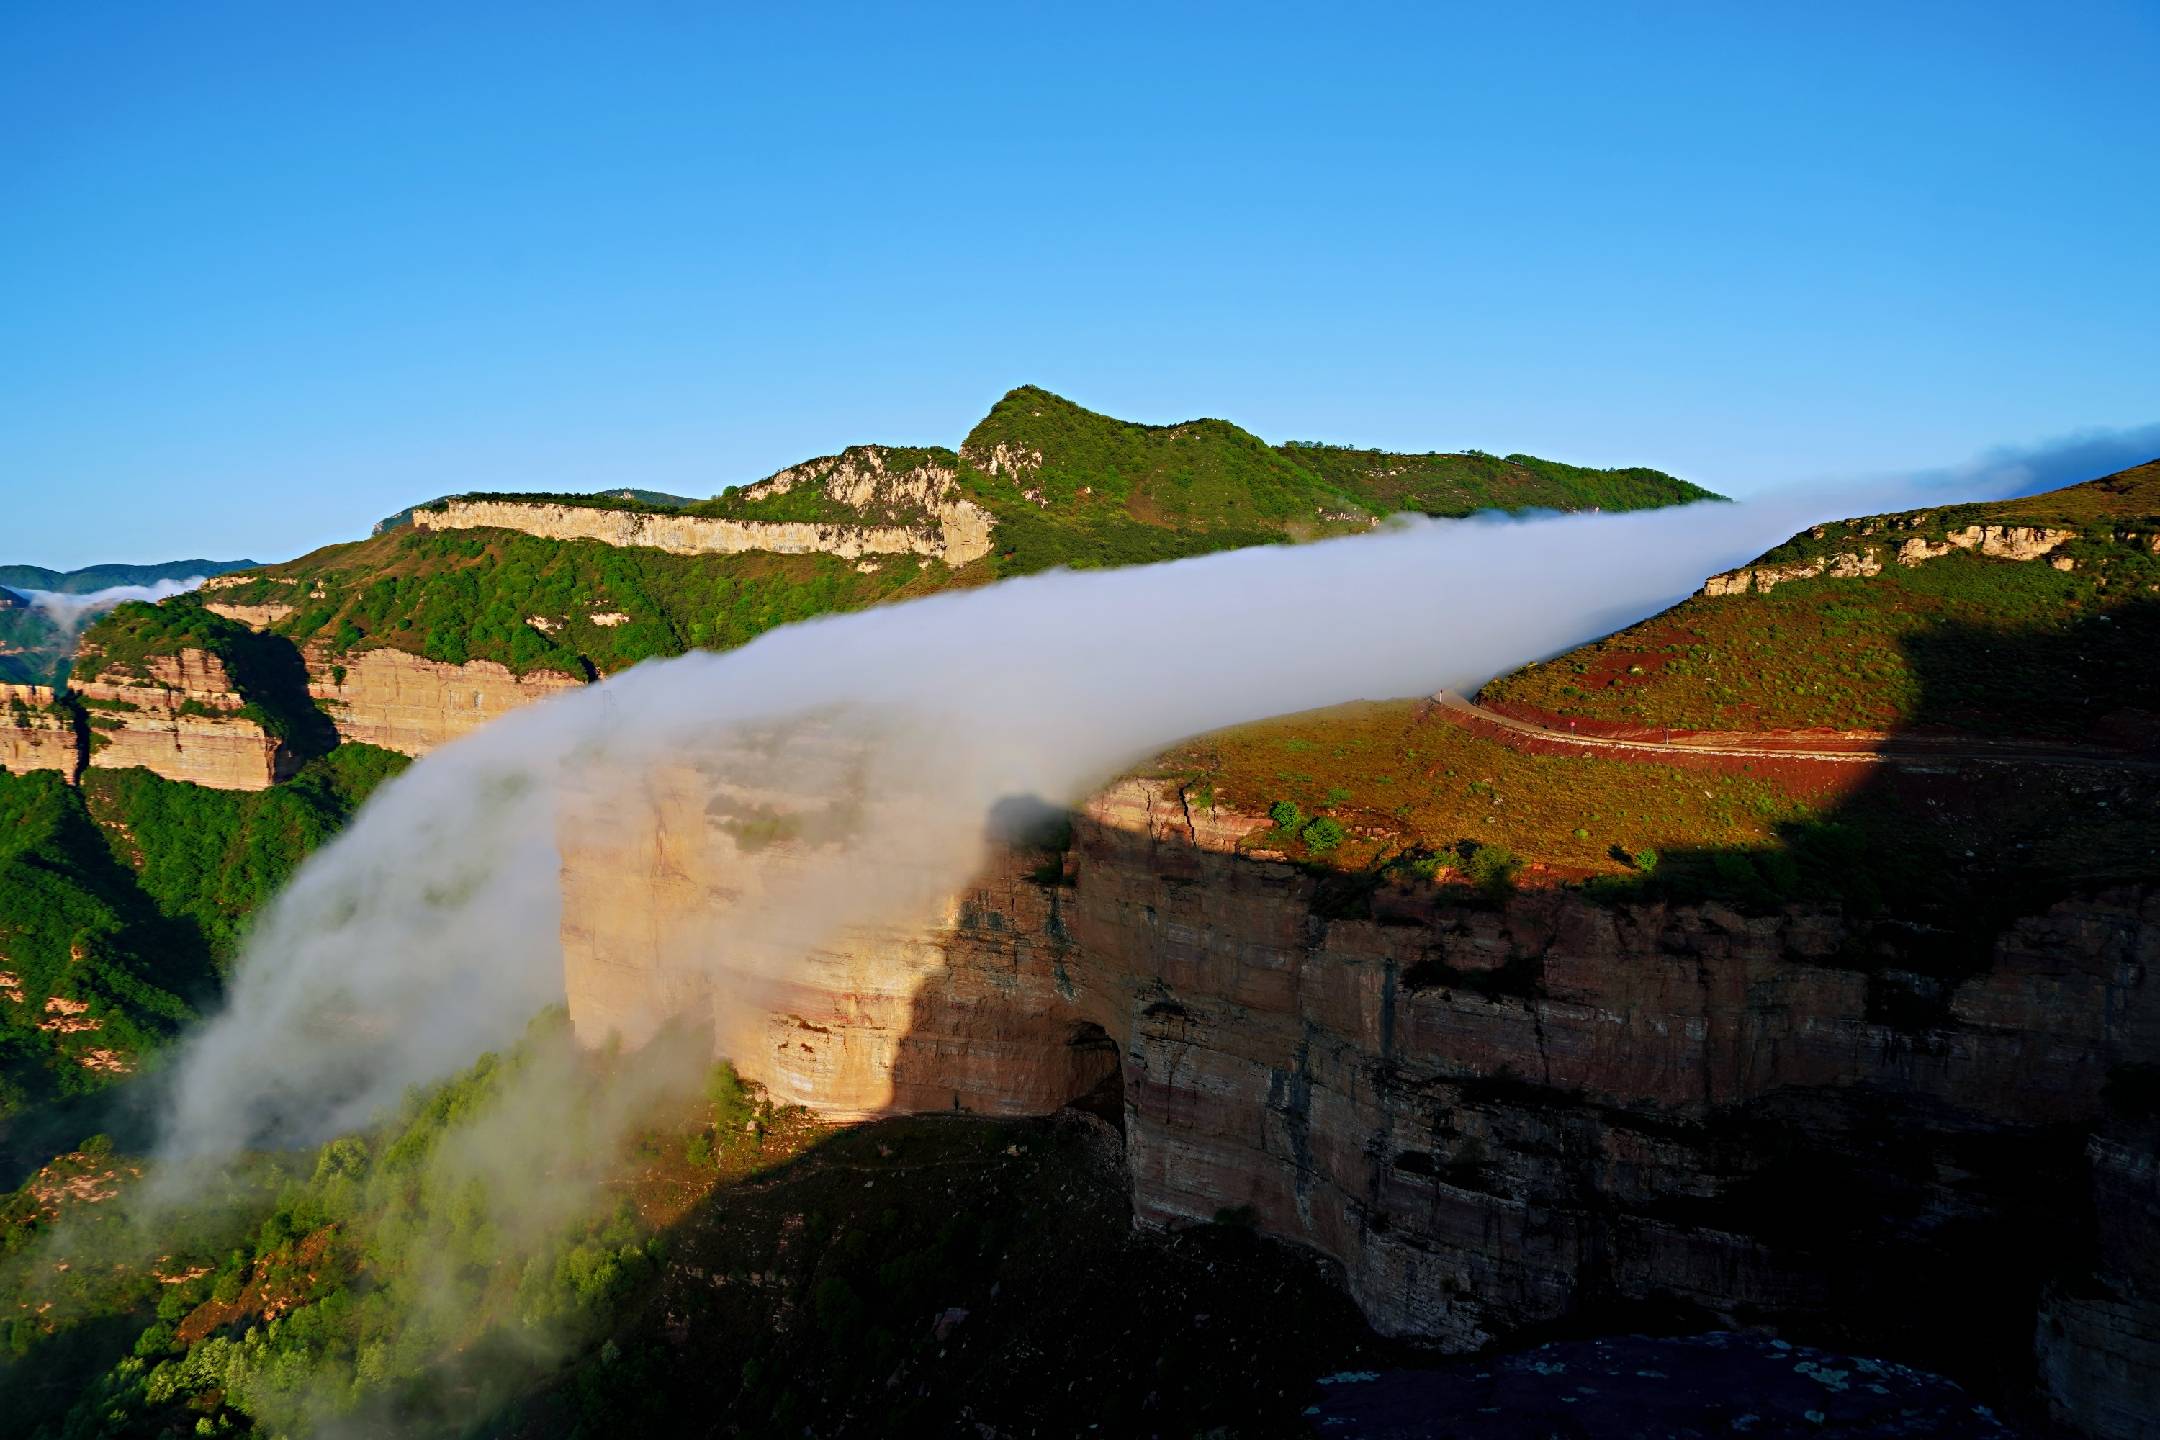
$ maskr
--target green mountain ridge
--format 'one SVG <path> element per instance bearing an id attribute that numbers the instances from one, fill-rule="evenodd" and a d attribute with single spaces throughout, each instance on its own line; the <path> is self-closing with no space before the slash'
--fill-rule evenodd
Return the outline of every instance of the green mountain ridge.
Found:
<path id="1" fill-rule="evenodd" d="M 698 502 L 641 491 L 465 496 L 746 520 L 919 526 L 933 521 L 920 499 L 843 504 L 822 483 L 839 468 L 916 476 L 977 504 L 994 519 L 992 554 L 960 567 L 906 555 L 860 565 L 823 554 L 679 554 L 491 530 L 440 532 L 393 524 L 364 541 L 328 546 L 221 591 L 221 600 L 297 607 L 273 628 L 300 644 L 322 643 L 334 654 L 389 644 L 448 664 L 486 658 L 514 669 L 606 674 L 648 658 L 740 644 L 781 623 L 1057 567 L 1099 568 L 1362 531 L 1399 510 L 1459 518 L 1486 509 L 1626 509 L 1722 498 L 1698 486 L 1643 467 L 1597 470 L 1521 455 L 1401 454 L 1302 444 L 1273 445 L 1223 419 L 1144 426 L 1095 413 L 1035 386 L 1006 393 L 957 448 L 857 445 Z M 770 482 L 783 475 L 798 477 L 785 491 Z"/>
<path id="2" fill-rule="evenodd" d="M 1488 700 L 1595 724 L 1701 730 L 1816 729 L 1927 730 L 2107 744 L 2148 744 L 2160 739 L 2160 685 L 2149 663 L 2160 638 L 2160 459 L 2084 483 L 2025 497 L 1855 518 L 1811 528 L 1731 574 L 1774 572 L 1771 589 L 1753 579 L 1741 593 L 1705 593 L 1604 639 L 1497 679 L 1482 692 Z M 2023 541 L 2026 559 L 2003 558 L 2017 541 L 1987 539 L 1990 528 L 2045 532 Z"/>
<path id="3" fill-rule="evenodd" d="M 35 590 L 80 595 L 121 586 L 148 586 L 163 581 L 207 577 L 255 567 L 257 561 L 216 561 L 197 559 L 143 565 L 101 564 L 64 572 L 31 565 L 0 565 L 0 683 L 55 685 L 64 683 L 73 635 L 14 592 Z"/>
<path id="4" fill-rule="evenodd" d="M 124 1248 L 122 1208 L 80 1204 L 56 1222 L 48 1197 L 69 1183 L 126 1184 L 124 1145 L 96 1136 L 41 1168 L 0 1210 L 15 1316 L 0 1315 L 0 1408 L 51 1434 L 280 1433 L 321 1400 L 390 1432 L 538 1434 L 703 1422 L 718 1402 L 791 1435 L 817 1414 L 903 1420 L 1066 1369 L 1073 1314 L 1107 1338 L 1101 1375 L 1156 1368 L 1143 1415 L 1083 1367 L 1057 1415 L 1103 1413 L 1105 1432 L 1199 1433 L 1295 1412 L 1295 1395 L 1258 1396 L 1232 1351 L 1272 1376 L 1367 1368 L 1385 1353 L 1341 1295 L 1226 1213 L 1184 1232 L 1139 1231 L 1076 1122 L 907 1119 L 836 1134 L 761 1104 L 722 1066 L 690 1112 L 658 1117 L 619 1155 L 567 1144 L 569 1159 L 611 1182 L 514 1263 L 459 1163 L 460 1125 L 522 1066 L 605 1067 L 617 1057 L 577 1057 L 551 1013 L 518 1046 L 410 1097 L 378 1125 L 302 1156 L 250 1156 L 224 1209 L 159 1231 L 155 1266 Z M 1568 885 L 1617 903 L 1717 900 L 1748 916 L 1802 903 L 1880 917 L 1897 944 L 1847 956 L 1881 1004 L 1921 1006 L 1973 962 L 1991 928 L 2079 887 L 2154 879 L 2152 785 L 2031 769 L 1918 799 L 1894 785 L 1824 793 L 1744 764 L 1725 773 L 1512 749 L 1407 700 L 1280 717 L 1184 743 L 1155 762 L 1191 811 L 1252 819 L 1251 847 L 1330 881 L 1329 915 L 1438 891 L 1458 915 L 1505 907 L 1517 887 Z M 0 923 L 38 996 L 90 997 L 120 1013 L 146 1051 L 187 1022 L 265 897 L 401 760 L 345 744 L 270 791 L 245 796 L 108 771 L 71 793 L 52 776 L 1 777 Z M 2151 655 L 2156 466 L 2042 496 L 1818 527 L 1757 561 L 1785 566 L 1990 524 L 2070 527 L 2069 571 L 1952 548 L 1921 565 L 1783 581 L 1770 593 L 1699 597 L 1659 619 L 1700 629 L 1719 673 L 1768 711 L 1794 665 L 1815 665 L 1827 642 L 1874 636 L 1922 674 L 1928 696 L 1956 695 L 1969 637 L 2067 657 L 2047 701 L 2073 715 L 2138 699 L 2153 682 L 2090 658 L 2118 630 Z M 984 580 L 1031 556 L 1016 545 L 959 572 L 932 563 L 863 573 L 831 556 L 679 556 L 500 531 L 421 532 L 406 527 L 281 566 L 220 597 L 296 604 L 281 638 L 409 644 L 435 652 L 626 657 L 645 647 L 724 642 L 790 616 Z M 1127 530 L 1222 541 L 1322 506 L 1482 483 L 1519 496 L 1546 479 L 1532 457 L 1394 457 L 1297 447 L 1302 469 L 1202 423 L 1124 433 L 1026 402 L 1089 443 L 1000 422 L 981 450 L 880 452 L 883 462 L 947 466 L 1047 517 L 1044 546 L 1125 541 Z M 117 611 L 96 637 L 124 665 L 181 642 L 217 649 L 243 669 L 251 635 L 190 599 Z M 103 1037 L 45 1035 L 6 1032 L 18 1111 L 34 1119 L 108 1081 L 79 1059 Z M 1544 983 L 1521 966 L 1461 971 L 1427 960 L 1414 980 L 1517 1003 Z M 65 1223 L 83 1224 L 85 1261 L 57 1274 L 34 1245 Z M 791 1325 L 766 1325 L 780 1274 L 797 1300 Z M 1585 685 L 1566 658 L 1518 673 Z M 696 1296 L 701 1329 L 677 1328 L 679 1295 Z M 1018 436 L 1051 444 L 1010 474 Z M 1637 472 L 1592 472 L 1625 495 Z M 601 627 L 585 611 L 604 605 L 631 618 Z M 1250 482 L 1236 511 L 1210 499 Z M 550 1130 L 579 1133 L 575 1103 Z"/>
<path id="5" fill-rule="evenodd" d="M 214 576 L 254 567 L 261 562 L 250 560 L 215 561 L 202 558 L 148 564 L 102 563 L 64 572 L 28 564 L 0 564 L 0 587 L 16 590 L 41 590 L 67 594 L 82 594 L 120 586 L 156 584 L 160 581 Z"/>

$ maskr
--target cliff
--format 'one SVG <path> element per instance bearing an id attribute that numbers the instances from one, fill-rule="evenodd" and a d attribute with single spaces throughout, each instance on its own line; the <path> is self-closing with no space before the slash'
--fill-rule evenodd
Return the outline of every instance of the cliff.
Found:
<path id="1" fill-rule="evenodd" d="M 221 789 L 260 790 L 294 773 L 300 760 L 295 751 L 267 728 L 237 686 L 223 658 L 205 649 L 188 648 L 122 665 L 103 664 L 96 648 L 87 646 L 78 656 L 78 678 L 73 687 L 88 715 L 90 766 L 104 768 L 142 767 L 168 779 L 191 782 Z"/>
<path id="2" fill-rule="evenodd" d="M 42 685 L 0 684 L 0 768 L 19 773 L 34 770 L 57 770 L 72 784 L 82 769 L 83 744 L 75 714 L 61 705 L 54 690 Z"/>
<path id="3" fill-rule="evenodd" d="M 784 884 L 789 843 L 750 851 L 707 834 L 710 797 L 688 771 L 607 799 L 608 827 L 564 818 L 564 950 L 573 1023 L 589 1042 L 714 1004 L 722 1048 L 781 1097 L 846 1116 L 919 1110 L 1039 1111 L 1112 1083 L 1121 1089 L 1133 1205 L 1144 1224 L 1182 1224 L 1233 1212 L 1332 1257 L 1375 1326 L 1459 1349 L 1566 1321 L 1765 1323 L 1846 1339 L 1961 1372 L 2031 1373 L 2039 1286 L 2075 1256 L 2105 1168 L 2083 1160 L 2110 1075 L 2160 1060 L 2160 1004 L 2147 977 L 2160 953 L 2160 895 L 2126 888 L 2059 904 L 2011 925 L 1973 972 L 1948 982 L 1905 971 L 1830 909 L 1797 907 L 1748 916 L 1718 904 L 1609 906 L 1564 890 L 1479 906 L 1415 888 L 1379 891 L 1367 917 L 1347 918 L 1324 878 L 1233 852 L 1257 818 L 1189 809 L 1175 785 L 1128 781 L 1089 804 L 1068 852 L 1004 849 L 919 928 L 849 934 L 773 980 L 709 982 L 730 909 L 767 868 Z M 2043 1378 L 2061 1412 L 2107 1435 L 2140 1378 L 2119 1353 L 2149 1340 L 2154 1315 L 2146 1289 L 2101 1313 L 2083 1300 L 2042 1343 Z M 2131 1255 L 2150 1253 L 2151 1231 L 2135 1218 Z"/>
<path id="4" fill-rule="evenodd" d="M 1934 541 L 1923 534 L 1910 534 L 1891 551 L 1897 564 L 1909 568 L 1961 551 L 2019 563 L 2048 557 L 2080 536 L 2078 531 L 2065 528 L 1973 524 L 1945 531 Z M 1882 573 L 1884 545 L 1865 545 L 1859 548 L 1771 565 L 1759 565 L 1709 577 L 1699 594 L 1708 597 L 1770 593 L 1778 584 L 1821 577 L 1851 579 L 1871 577 Z M 1863 524 L 1860 533 L 1870 537 L 1899 529 L 1925 530 L 1930 517 L 1924 512 L 1909 517 L 1893 518 L 1886 524 Z M 2050 563 L 2064 572 L 2075 568 L 2076 560 L 2068 556 L 2059 556 Z"/>
<path id="5" fill-rule="evenodd" d="M 339 737 L 415 756 L 462 736 L 499 715 L 585 682 L 555 671 L 537 670 L 521 676 L 492 661 L 473 661 L 459 665 L 436 662 L 391 647 L 369 649 L 332 657 L 319 641 L 304 651 L 308 694 L 329 717 Z"/>
<path id="6" fill-rule="evenodd" d="M 686 555 L 768 552 L 782 554 L 824 553 L 851 560 L 897 554 L 935 558 L 957 568 L 989 553 L 992 519 L 988 512 L 957 495 L 950 470 L 934 477 L 913 473 L 891 476 L 867 467 L 829 463 L 823 473 L 812 473 L 815 463 L 777 474 L 749 492 L 753 498 L 775 498 L 807 478 L 821 483 L 839 506 L 854 510 L 891 499 L 896 490 L 928 511 L 921 524 L 863 524 L 837 520 L 745 520 L 687 514 L 510 500 L 452 499 L 435 508 L 416 508 L 412 523 L 422 530 L 510 529 L 554 540 L 590 540 L 618 547 L 644 546 Z"/>
<path id="7" fill-rule="evenodd" d="M 235 621 L 257 631 L 265 630 L 294 614 L 294 605 L 278 603 L 247 604 L 213 601 L 205 601 L 204 608 L 210 612 Z"/>

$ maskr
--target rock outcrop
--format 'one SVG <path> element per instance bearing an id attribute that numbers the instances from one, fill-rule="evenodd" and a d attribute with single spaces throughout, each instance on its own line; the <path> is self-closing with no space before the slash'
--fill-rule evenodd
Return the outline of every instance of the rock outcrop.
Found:
<path id="1" fill-rule="evenodd" d="M 1607 907 L 1568 891 L 1526 894 L 1492 908 L 1382 890 L 1366 916 L 1336 919 L 1323 881 L 1234 851 L 1255 818 L 1191 812 L 1174 786 L 1131 781 L 1090 803 L 1068 852 L 1004 850 L 921 927 L 849 932 L 750 988 L 705 978 L 728 917 L 774 852 L 712 843 L 705 790 L 688 770 L 639 795 L 608 791 L 612 831 L 564 823 L 564 946 L 572 1019 L 587 1040 L 648 1031 L 661 1015 L 714 1013 L 722 1049 L 781 1097 L 844 1115 L 954 1109 L 1040 1111 L 1110 1080 L 1121 1085 L 1134 1206 L 1144 1224 L 1184 1224 L 1234 1212 L 1333 1257 L 1376 1327 L 1462 1349 L 1576 1316 L 1651 1316 L 1795 1326 L 1968 1372 L 2032 1364 L 2034 1298 L 2087 1194 L 2079 1163 L 2111 1072 L 2160 1059 L 2160 896 L 2131 890 L 2067 903 L 2017 924 L 1966 979 L 1941 982 L 1848 958 L 1866 948 L 1833 911 L 1746 916 L 1717 905 Z M 2122 1367 L 2093 1348 L 2145 1344 L 2134 1315 L 2058 1309 L 2067 1339 L 2041 1355 L 2064 1414 L 2102 1415 L 2086 1376 Z"/>
<path id="2" fill-rule="evenodd" d="M 259 631 L 266 630 L 293 614 L 296 608 L 292 605 L 280 603 L 248 604 L 214 601 L 205 601 L 204 609 Z"/>
<path id="3" fill-rule="evenodd" d="M 78 675 L 90 669 L 90 678 L 75 680 L 73 687 L 89 718 L 89 765 L 101 768 L 143 767 L 166 778 L 224 789 L 259 790 L 291 775 L 300 761 L 294 749 L 265 728 L 238 689 L 222 658 L 194 647 L 147 659 L 140 668 L 102 666 L 96 651 L 86 648 L 77 660 Z"/>
<path id="4" fill-rule="evenodd" d="M 896 523 L 741 519 L 515 500 L 455 499 L 413 512 L 417 529 L 503 528 L 558 540 L 591 540 L 615 546 L 644 546 L 688 555 L 766 552 L 785 554 L 825 553 L 854 561 L 870 556 L 913 555 L 935 558 L 957 568 L 989 553 L 994 520 L 989 512 L 961 495 L 954 470 L 936 463 L 890 470 L 879 447 L 862 448 L 784 470 L 745 490 L 745 502 L 772 500 L 800 488 L 819 487 L 834 508 L 870 517 L 888 513 L 901 518 Z"/>
<path id="5" fill-rule="evenodd" d="M 1910 568 L 1958 551 L 1973 551 L 1997 559 L 2022 562 L 2043 558 L 2079 536 L 2076 530 L 2031 526 L 1973 525 L 1949 532 L 1938 542 L 1915 534 L 1898 545 L 1893 555 L 1898 565 Z M 1879 547 L 1870 545 L 1854 551 L 1843 551 L 1780 565 L 1758 565 L 1708 577 L 1700 593 L 1713 597 L 1751 593 L 1770 593 L 1778 584 L 1824 576 L 1843 579 L 1864 578 L 1881 573 L 1884 567 Z M 2062 559 L 2053 562 L 2060 569 L 2072 569 L 2072 562 Z"/>
<path id="6" fill-rule="evenodd" d="M 0 768 L 19 773 L 36 770 L 57 770 L 72 784 L 82 769 L 84 744 L 76 714 L 62 704 L 53 688 L 38 685 L 0 684 Z"/>
<path id="7" fill-rule="evenodd" d="M 309 694 L 329 717 L 339 737 L 417 756 L 466 734 L 499 715 L 584 683 L 583 679 L 544 669 L 520 676 L 491 660 L 448 665 L 385 646 L 334 656 L 318 641 L 304 651 Z"/>

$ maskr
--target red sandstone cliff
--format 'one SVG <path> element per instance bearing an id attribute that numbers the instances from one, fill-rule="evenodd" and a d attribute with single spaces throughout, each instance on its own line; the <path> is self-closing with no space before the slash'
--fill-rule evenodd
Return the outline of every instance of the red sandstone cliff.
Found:
<path id="1" fill-rule="evenodd" d="M 1369 918 L 1329 918 L 1319 881 L 1291 866 L 1235 856 L 1236 817 L 1192 817 L 1174 787 L 1129 782 L 1091 803 L 1069 854 L 1004 851 L 920 929 L 849 934 L 803 961 L 745 1018 L 699 974 L 759 858 L 711 842 L 696 776 L 685 773 L 641 796 L 611 795 L 612 830 L 566 823 L 564 940 L 572 1018 L 588 1038 L 719 1005 L 723 1048 L 782 1097 L 847 1115 L 945 1109 L 1041 1111 L 1094 1087 L 1118 1058 L 1135 1208 L 1143 1223 L 1186 1223 L 1237 1210 L 1332 1257 L 1375 1326 L 1460 1348 L 1588 1315 L 1767 1322 L 1874 1343 L 1954 1369 L 2029 1367 L 2040 1283 L 2079 1264 L 2074 1235 L 2099 1186 L 2142 1185 L 2149 1219 L 2152 1162 L 2084 1158 L 2110 1073 L 2160 1060 L 2160 1002 L 2147 978 L 2160 956 L 2160 896 L 2129 890 L 2066 903 L 2012 926 L 1976 974 L 1946 985 L 1851 960 L 1861 938 L 1825 910 L 1746 916 L 1718 905 L 1609 907 L 1564 890 L 1482 907 L 1383 893 Z M 2150 1397 L 2155 1288 L 2147 1275 L 2098 1308 L 2083 1291 L 2052 1300 L 2039 1374 L 2060 1414 L 2097 1434 L 2136 1434 L 2118 1421 Z M 2153 1227 L 2139 1220 L 2119 1270 L 2152 1251 Z"/>

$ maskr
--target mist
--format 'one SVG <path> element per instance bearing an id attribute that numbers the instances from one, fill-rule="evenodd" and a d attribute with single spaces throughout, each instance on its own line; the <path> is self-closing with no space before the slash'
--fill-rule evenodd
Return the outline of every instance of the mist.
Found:
<path id="1" fill-rule="evenodd" d="M 90 619 L 128 601 L 158 602 L 196 589 L 205 583 L 206 576 L 191 576 L 175 580 L 161 580 L 149 585 L 125 585 L 78 593 L 7 587 L 71 638 Z"/>
<path id="2" fill-rule="evenodd" d="M 1016 797 L 1073 806 L 1114 776 L 1186 737 L 1247 720 L 1346 701 L 1472 690 L 1493 675 L 1634 622 L 1818 520 L 2025 491 L 2044 481 L 2029 454 L 1856 490 L 1818 490 L 1650 512 L 1397 520 L 1356 538 L 1242 550 L 1142 568 L 1041 575 L 782 628 L 734 651 L 658 660 L 506 716 L 391 780 L 259 916 L 231 978 L 227 1000 L 149 1081 L 164 1098 L 155 1166 L 127 1203 L 145 1255 L 170 1246 L 169 1224 L 257 1152 L 291 1152 L 413 1112 L 418 1088 L 464 1073 L 487 1051 L 511 1056 L 425 1166 L 420 1192 L 450 1196 L 488 1239 L 494 1274 L 544 1274 L 561 1245 L 613 1205 L 607 1185 L 632 1136 L 695 1091 L 711 1060 L 756 1030 L 804 959 L 855 927 L 925 924 L 985 859 L 992 809 Z M 246 1381 L 251 1407 L 299 1433 L 467 1425 L 477 1393 L 506 1397 L 528 1386 L 573 1334 L 470 1289 L 471 1267 L 424 1265 L 400 1282 L 413 1301 L 394 1353 L 361 1368 L 423 1380 L 392 1403 L 338 1365 Z M 533 1022 L 565 1005 L 563 855 L 568 847 L 625 848 L 625 862 L 726 877 L 714 931 L 650 957 L 658 1002 L 580 1017 L 580 1042 L 622 1042 L 616 1059 L 580 1064 L 560 1021 Z M 485 1377 L 470 1371 L 471 1340 L 486 1328 L 523 1359 Z M 439 1393 L 457 1413 L 407 1410 L 385 1423 L 374 1407 Z M 460 1366 L 458 1386 L 435 1387 L 424 1376 Z M 759 826 L 780 839 L 738 845 Z"/>
<path id="3" fill-rule="evenodd" d="M 695 962 L 723 982 L 717 1022 L 725 1033 L 729 990 L 754 1009 L 758 987 L 849 926 L 904 923 L 965 881 L 984 856 L 984 815 L 1001 799 L 1021 795 L 1069 806 L 1114 775 L 1180 739 L 1228 724 L 1337 702 L 1464 689 L 1652 613 L 1813 521 L 1910 503 L 1934 482 L 1865 493 L 1793 495 L 1648 512 L 1394 522 L 1368 535 L 1298 546 L 1254 548 L 1136 569 L 1042 575 L 787 627 L 734 651 L 659 660 L 512 715 L 428 756 L 384 789 L 263 915 L 237 968 L 227 1007 L 193 1036 L 177 1063 L 162 1150 L 171 1158 L 303 1144 L 361 1125 L 395 1097 L 513 1039 L 538 1008 L 563 1001 L 558 826 L 603 844 L 656 772 L 689 767 L 708 785 L 798 806 L 845 790 L 845 822 L 747 864 L 727 935 L 710 937 Z M 1992 479 L 1965 472 L 1961 498 L 2016 489 L 2031 476 L 2022 462 Z M 630 1041 L 668 1016 L 625 1022 Z"/>

